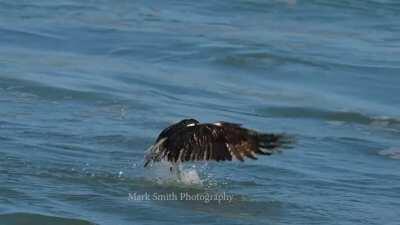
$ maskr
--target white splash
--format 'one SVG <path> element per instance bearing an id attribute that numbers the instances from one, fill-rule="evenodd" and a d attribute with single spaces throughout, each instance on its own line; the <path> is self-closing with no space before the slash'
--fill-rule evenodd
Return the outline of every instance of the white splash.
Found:
<path id="1" fill-rule="evenodd" d="M 166 161 L 160 161 L 160 162 L 152 164 L 148 170 L 148 174 L 155 179 L 157 183 L 162 184 L 181 184 L 189 186 L 202 186 L 203 182 L 195 166 L 188 168 L 183 168 L 181 164 L 176 165 L 172 165 Z"/>
<path id="2" fill-rule="evenodd" d="M 118 174 L 118 178 L 122 178 L 124 173 L 122 172 L 124 171 L 119 171 Z"/>
<path id="3" fill-rule="evenodd" d="M 196 170 L 197 169 L 188 169 L 186 170 L 182 170 L 179 175 L 179 177 L 178 179 L 183 183 L 187 185 L 202 185 L 203 183 L 201 179 Z"/>

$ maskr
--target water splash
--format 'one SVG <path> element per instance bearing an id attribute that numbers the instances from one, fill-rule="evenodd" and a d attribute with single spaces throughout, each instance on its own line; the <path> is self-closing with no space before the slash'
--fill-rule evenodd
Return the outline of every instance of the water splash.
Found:
<path id="1" fill-rule="evenodd" d="M 147 169 L 147 174 L 150 179 L 155 180 L 158 184 L 167 185 L 175 185 L 196 186 L 203 186 L 203 181 L 197 170 L 196 166 L 192 166 L 188 168 L 184 165 L 173 165 L 166 161 L 162 161 L 151 165 L 148 171 Z"/>

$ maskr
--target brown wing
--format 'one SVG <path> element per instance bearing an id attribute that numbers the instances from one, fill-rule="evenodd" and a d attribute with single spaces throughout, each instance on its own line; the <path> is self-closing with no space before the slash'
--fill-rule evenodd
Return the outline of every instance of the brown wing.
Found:
<path id="1" fill-rule="evenodd" d="M 276 148 L 286 143 L 286 138 L 282 135 L 260 133 L 249 129 L 243 128 L 238 124 L 223 122 L 212 124 L 200 124 L 193 126 L 183 128 L 168 137 L 160 147 L 160 157 L 172 162 L 185 161 L 210 160 L 223 161 L 236 159 L 242 161 L 247 157 L 253 159 L 257 159 L 255 154 L 269 155 L 276 152 Z"/>

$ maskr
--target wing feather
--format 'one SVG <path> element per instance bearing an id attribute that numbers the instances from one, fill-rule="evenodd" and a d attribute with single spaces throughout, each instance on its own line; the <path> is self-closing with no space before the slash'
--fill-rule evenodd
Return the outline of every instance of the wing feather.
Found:
<path id="1" fill-rule="evenodd" d="M 246 158 L 257 159 L 256 154 L 266 155 L 270 155 L 276 152 L 276 148 L 289 143 L 284 135 L 276 134 L 267 134 L 244 128 L 239 124 L 222 122 L 211 124 L 199 124 L 192 126 L 186 126 L 173 133 L 169 134 L 166 140 L 159 145 L 160 156 L 155 159 L 167 159 L 168 161 L 175 162 L 208 160 L 223 161 L 236 159 L 242 161 Z"/>

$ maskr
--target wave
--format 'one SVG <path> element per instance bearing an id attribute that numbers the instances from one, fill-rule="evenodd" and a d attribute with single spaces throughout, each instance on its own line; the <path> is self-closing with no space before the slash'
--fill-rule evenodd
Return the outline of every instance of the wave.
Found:
<path id="1" fill-rule="evenodd" d="M 378 8 L 387 12 L 395 12 L 399 9 L 399 5 L 396 1 L 392 1 L 388 0 L 389 1 L 371 0 L 353 0 L 333 1 L 325 0 L 323 1 L 313 1 L 313 3 L 319 5 L 333 8 L 342 9 L 347 9 L 365 13 L 369 12 L 371 13 L 375 12 L 371 9 L 376 9 Z"/>
<path id="2" fill-rule="evenodd" d="M 253 12 L 261 11 L 264 12 L 269 8 L 274 7 L 276 8 L 280 6 L 301 7 L 303 8 L 308 6 L 309 7 L 313 6 L 314 7 L 327 8 L 335 10 L 349 10 L 354 12 L 366 14 L 370 15 L 376 13 L 373 9 L 377 9 L 383 10 L 386 12 L 397 13 L 399 8 L 399 4 L 394 0 L 388 0 L 384 1 L 380 0 L 343 0 L 339 1 L 321 0 L 314 0 L 303 2 L 296 0 L 276 0 L 272 1 L 252 0 L 238 0 L 234 6 L 238 10 L 250 10 Z"/>
<path id="3" fill-rule="evenodd" d="M 0 42 L 7 43 L 7 47 L 14 46 L 20 48 L 22 47 L 34 49 L 45 49 L 43 48 L 54 50 L 62 50 L 65 45 L 65 39 L 61 36 L 34 31 L 25 31 L 7 28 L 0 27 Z"/>
<path id="4" fill-rule="evenodd" d="M 395 73 L 399 71 L 400 67 L 394 64 L 369 64 L 367 65 L 360 62 L 349 62 L 339 61 L 335 59 L 328 59 L 317 57 L 308 57 L 285 54 L 282 54 L 271 52 L 255 50 L 254 51 L 240 52 L 231 52 L 226 55 L 214 58 L 214 62 L 218 64 L 222 64 L 227 66 L 242 67 L 246 69 L 261 69 L 278 67 L 284 65 L 302 65 L 310 67 L 320 68 L 326 70 L 337 70 L 338 68 L 347 69 L 365 70 L 370 72 L 375 71 L 381 73 L 383 69 L 386 73 Z"/>
<path id="5" fill-rule="evenodd" d="M 32 40 L 33 39 L 35 39 L 43 41 L 59 41 L 64 40 L 64 38 L 60 36 L 49 34 L 42 33 L 29 31 L 25 31 L 13 29 L 5 28 L 0 28 L 0 34 L 2 34 L 2 38 L 11 38 L 16 39 L 19 37 L 28 38 Z"/>
<path id="6" fill-rule="evenodd" d="M 400 129 L 400 119 L 396 118 L 384 117 L 377 117 L 364 114 L 359 112 L 343 111 L 336 111 L 326 110 L 308 107 L 284 106 L 270 106 L 272 107 L 263 108 L 256 110 L 256 115 L 264 117 L 290 118 L 318 119 L 328 121 L 332 121 L 348 123 L 354 123 L 358 124 L 378 126 L 391 128 Z"/>
<path id="7" fill-rule="evenodd" d="M 399 159 L 400 161 L 400 148 L 395 148 L 393 147 L 391 148 L 379 151 L 378 154 L 384 156 L 388 157 L 392 159 Z"/>
<path id="8" fill-rule="evenodd" d="M 45 84 L 40 82 L 23 79 L 17 79 L 4 77 L 0 77 L 0 90 L 2 89 L 8 92 L 8 93 L 13 92 L 17 97 L 21 99 L 32 100 L 38 97 L 43 99 L 52 101 L 65 100 L 76 100 L 85 102 L 86 101 L 92 102 L 99 101 L 103 101 L 107 100 L 112 101 L 113 97 L 109 94 L 92 91 L 80 90 L 75 90 L 63 87 L 51 86 Z"/>
<path id="9" fill-rule="evenodd" d="M 89 4 L 61 3 L 46 3 L 28 2 L 13 2 L 9 1 L 11 2 L 0 2 L 0 6 L 11 10 L 21 10 L 29 8 L 29 9 L 36 10 L 44 10 L 57 11 L 64 10 L 68 11 L 77 10 L 95 10 L 99 9 L 93 4 Z"/>
<path id="10" fill-rule="evenodd" d="M 275 53 L 255 51 L 253 52 L 245 52 L 231 53 L 230 55 L 215 59 L 216 63 L 221 63 L 230 66 L 257 68 L 273 67 L 278 66 L 285 64 L 300 64 L 309 66 L 314 67 L 327 68 L 327 65 L 321 62 L 321 63 L 314 60 L 313 61 L 293 56 L 284 55 L 280 55 Z"/>
<path id="11" fill-rule="evenodd" d="M 64 225 L 68 225 L 72 224 L 77 225 L 91 225 L 96 224 L 89 221 L 81 219 L 72 218 L 68 218 L 56 216 L 52 216 L 35 213 L 19 212 L 14 213 L 0 214 L 0 224 L 15 225 L 41 224 Z"/>

